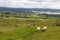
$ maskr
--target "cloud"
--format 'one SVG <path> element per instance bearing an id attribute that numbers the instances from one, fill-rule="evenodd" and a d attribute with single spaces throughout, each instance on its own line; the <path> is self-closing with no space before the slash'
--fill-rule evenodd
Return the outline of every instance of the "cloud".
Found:
<path id="1" fill-rule="evenodd" d="M 20 8 L 18 7 L 23 8 L 54 8 L 52 9 L 56 8 L 54 9 L 60 9 L 60 0 L 0 0 L 0 6 L 7 7 Z"/>

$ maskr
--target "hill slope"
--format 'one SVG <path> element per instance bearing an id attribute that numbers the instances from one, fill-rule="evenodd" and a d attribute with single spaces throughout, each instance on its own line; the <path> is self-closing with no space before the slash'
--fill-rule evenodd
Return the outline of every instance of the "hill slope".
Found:
<path id="1" fill-rule="evenodd" d="M 60 40 L 60 27 L 56 26 L 55 25 L 54 23 L 56 22 L 54 20 L 56 19 L 48 19 L 44 20 L 36 19 L 29 19 L 17 18 L 18 19 L 14 18 L 7 18 L 9 19 L 6 18 L 2 20 L 0 18 L 0 40 Z M 35 30 L 37 26 L 40 26 L 42 31 L 42 28 L 45 23 L 48 28 L 49 29 L 45 32 L 39 31 L 41 32 L 36 32 L 36 30 Z M 27 27 L 27 24 L 31 24 L 31 27 Z"/>
<path id="2" fill-rule="evenodd" d="M 0 7 L 0 10 L 7 11 L 37 11 L 48 12 L 60 12 L 60 9 L 54 9 L 42 8 L 14 8 L 4 7 Z"/>

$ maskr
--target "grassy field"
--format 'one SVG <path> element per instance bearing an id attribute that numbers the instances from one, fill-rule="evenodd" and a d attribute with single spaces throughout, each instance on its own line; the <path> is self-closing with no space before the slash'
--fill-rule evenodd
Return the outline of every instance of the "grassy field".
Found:
<path id="1" fill-rule="evenodd" d="M 3 18 L 5 19 L 0 19 L 0 40 L 60 40 L 60 27 L 55 25 L 55 19 L 35 19 L 21 18 Z M 41 27 L 41 31 L 42 29 L 42 28 L 45 24 L 48 28 L 46 32 L 41 32 L 43 31 L 37 32 L 36 31 L 36 27 L 39 26 Z M 27 24 L 31 24 L 31 27 L 27 27 Z"/>

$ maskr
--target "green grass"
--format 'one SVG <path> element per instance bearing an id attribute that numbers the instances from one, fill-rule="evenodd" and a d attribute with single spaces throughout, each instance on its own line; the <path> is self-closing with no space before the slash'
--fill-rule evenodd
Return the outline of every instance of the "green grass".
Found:
<path id="1" fill-rule="evenodd" d="M 60 27 L 55 25 L 55 19 L 47 19 L 43 20 L 45 19 L 41 20 L 39 19 L 35 19 L 21 18 L 3 18 L 5 19 L 0 19 L 0 40 L 60 40 Z M 41 27 L 41 31 L 42 29 L 42 28 L 45 24 L 48 28 L 46 32 L 41 32 L 43 31 L 37 32 L 36 31 L 36 27 L 39 26 Z M 27 24 L 31 24 L 31 27 L 27 27 Z M 17 25 L 17 27 L 14 26 Z M 2 33 L 1 34 L 1 32 L 2 32 Z"/>

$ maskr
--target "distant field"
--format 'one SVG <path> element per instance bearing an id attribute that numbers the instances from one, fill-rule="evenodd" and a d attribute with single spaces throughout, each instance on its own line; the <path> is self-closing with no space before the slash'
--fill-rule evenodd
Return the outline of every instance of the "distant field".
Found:
<path id="1" fill-rule="evenodd" d="M 60 40 L 60 27 L 55 25 L 55 19 L 35 19 L 21 18 L 2 18 L 4 19 L 0 19 L 0 40 Z M 37 32 L 36 31 L 36 27 L 39 26 L 41 27 L 41 31 L 42 29 L 42 28 L 45 24 L 48 28 L 46 32 L 41 32 L 43 31 Z M 27 27 L 27 24 L 31 24 L 31 27 Z"/>

